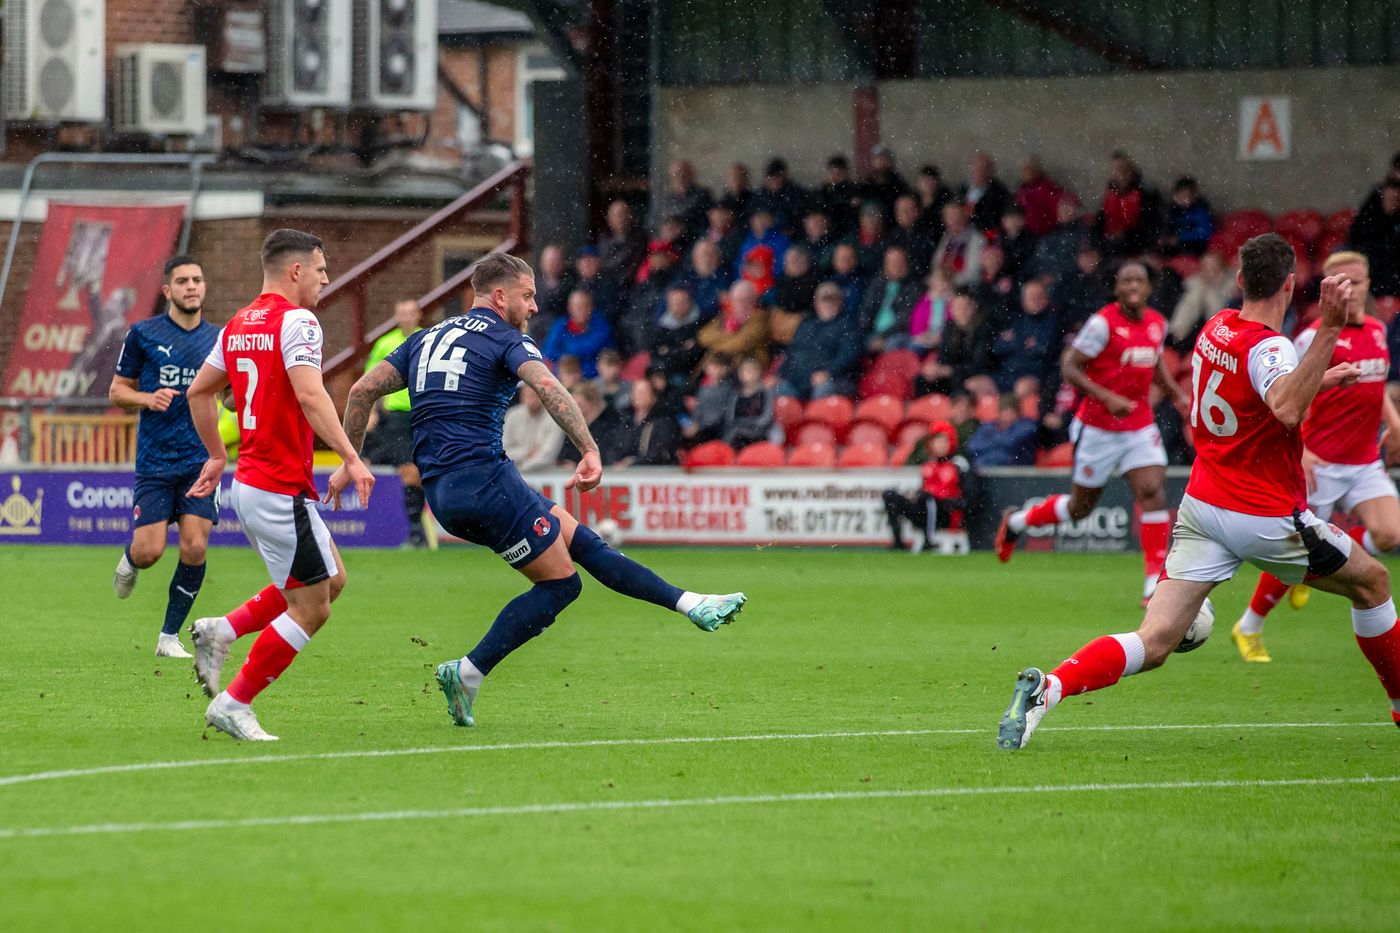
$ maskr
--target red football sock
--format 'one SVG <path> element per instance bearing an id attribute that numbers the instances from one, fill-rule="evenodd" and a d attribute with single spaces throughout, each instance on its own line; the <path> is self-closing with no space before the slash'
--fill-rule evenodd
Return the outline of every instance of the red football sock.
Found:
<path id="1" fill-rule="evenodd" d="M 1357 636 L 1357 641 L 1363 653 L 1376 672 L 1388 696 L 1392 701 L 1400 700 L 1400 623 L 1384 633 L 1373 637 Z"/>
<path id="2" fill-rule="evenodd" d="M 1136 673 L 1142 666 L 1142 644 L 1136 635 L 1102 636 L 1089 643 L 1052 671 L 1051 675 L 1058 678 L 1062 686 L 1062 696 L 1066 697 L 1108 687 L 1115 684 L 1127 673 Z M 1131 660 L 1121 638 L 1131 641 L 1136 657 Z"/>
<path id="3" fill-rule="evenodd" d="M 1057 524 L 1062 520 L 1057 511 L 1057 505 L 1060 500 L 1068 498 L 1062 494 L 1057 494 L 1046 498 L 1041 502 L 1027 509 L 1025 513 L 1025 522 L 1027 527 L 1036 527 Z"/>
<path id="4" fill-rule="evenodd" d="M 1163 512 L 1160 519 L 1149 521 L 1149 517 L 1160 513 L 1145 513 L 1140 529 L 1140 538 L 1144 556 L 1145 576 L 1150 579 L 1160 577 L 1164 567 L 1167 553 L 1170 531 L 1170 522 L 1165 517 L 1167 513 Z"/>
<path id="5" fill-rule="evenodd" d="M 262 630 L 276 618 L 287 610 L 287 603 L 281 591 L 275 585 L 270 585 L 226 616 L 237 637 Z"/>
<path id="6" fill-rule="evenodd" d="M 264 689 L 279 677 L 292 662 L 310 637 L 285 613 L 278 616 L 256 639 L 244 664 L 227 689 L 229 696 L 241 703 L 250 703 Z"/>
<path id="7" fill-rule="evenodd" d="M 1250 610 L 1262 617 L 1267 616 L 1289 590 L 1290 586 L 1269 573 L 1262 573 L 1249 606 Z"/>

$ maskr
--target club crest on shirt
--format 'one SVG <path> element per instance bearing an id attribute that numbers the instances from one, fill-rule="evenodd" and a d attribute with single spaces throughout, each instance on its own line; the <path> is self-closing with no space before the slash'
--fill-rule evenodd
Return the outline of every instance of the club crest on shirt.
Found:
<path id="1" fill-rule="evenodd" d="M 535 534 L 539 537 L 542 537 L 549 533 L 552 527 L 550 523 L 545 517 L 541 516 L 535 520 L 532 526 Z"/>

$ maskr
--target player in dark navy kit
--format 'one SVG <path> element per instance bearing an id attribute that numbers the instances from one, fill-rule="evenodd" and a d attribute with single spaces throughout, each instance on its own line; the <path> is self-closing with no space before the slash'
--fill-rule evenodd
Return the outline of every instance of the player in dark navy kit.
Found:
<path id="1" fill-rule="evenodd" d="M 165 618 L 156 649 L 156 656 L 190 658 L 180 642 L 178 633 L 200 589 L 205 573 L 205 555 L 211 528 L 218 518 L 217 494 L 196 498 L 186 494 L 199 474 L 207 453 L 192 423 L 185 394 L 217 339 L 218 329 L 201 318 L 207 283 L 200 262 L 182 254 L 166 262 L 162 292 L 168 303 L 165 314 L 138 322 L 128 331 L 109 391 L 111 401 L 124 408 L 141 411 L 138 430 L 132 539 L 118 563 L 113 580 L 116 595 L 124 600 L 133 592 L 139 570 L 152 566 L 164 553 L 170 523 L 179 525 L 179 561 L 171 581 Z"/>
<path id="2" fill-rule="evenodd" d="M 493 550 L 535 585 L 504 607 L 485 636 L 467 656 L 437 666 L 437 679 L 456 725 L 474 725 L 472 707 L 481 681 L 508 654 L 545 630 L 582 591 L 576 564 L 612 590 L 683 614 L 702 630 L 712 632 L 738 615 L 747 598 L 741 593 L 709 595 L 683 591 L 604 543 L 595 532 L 526 484 L 501 447 L 504 414 L 521 380 L 537 392 L 546 409 L 583 455 L 566 488 L 594 489 L 603 477 L 598 448 L 577 405 L 549 370 L 533 340 L 522 332 L 536 310 L 534 273 L 526 261 L 495 252 L 479 262 L 471 279 L 476 301 L 467 313 L 415 333 L 354 385 L 344 415 L 345 430 L 356 450 L 362 444 L 370 411 L 378 398 L 406 387 L 410 393 L 415 458 L 433 513 L 451 534 Z M 331 501 L 336 501 L 349 479 L 338 471 L 331 479 Z"/>

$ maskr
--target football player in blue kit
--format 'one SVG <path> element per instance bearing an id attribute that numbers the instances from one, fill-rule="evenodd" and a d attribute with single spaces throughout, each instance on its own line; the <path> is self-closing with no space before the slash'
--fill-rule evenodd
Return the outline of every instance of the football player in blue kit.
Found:
<path id="1" fill-rule="evenodd" d="M 438 665 L 436 676 L 456 725 L 473 726 L 473 706 L 481 681 L 510 653 L 544 631 L 582 591 L 576 564 L 610 589 L 682 614 L 704 631 L 712 632 L 738 615 L 746 600 L 745 594 L 710 595 L 681 590 L 606 544 L 595 532 L 526 484 L 501 447 L 503 418 L 520 381 L 535 389 L 549 413 L 583 454 L 567 489 L 593 490 L 603 477 L 598 448 L 575 401 L 550 372 L 533 340 L 522 331 L 536 310 L 534 272 L 523 259 L 494 252 L 480 261 L 471 277 L 475 300 L 469 312 L 415 333 L 353 386 L 344 416 L 345 431 L 356 449 L 362 443 L 370 410 L 379 397 L 406 387 L 410 393 L 415 458 L 433 514 L 452 535 L 489 548 L 532 581 L 533 587 L 507 604 L 479 643 L 465 657 Z M 331 502 L 347 486 L 347 478 L 339 471 L 331 477 Z"/>
<path id="2" fill-rule="evenodd" d="M 113 584 L 117 596 L 125 600 L 135 587 L 139 570 L 152 566 L 165 552 L 168 525 L 179 526 L 179 559 L 170 584 L 165 619 L 157 642 L 156 656 L 190 658 L 178 634 L 201 587 L 205 572 L 205 556 L 211 528 L 218 518 L 217 490 L 212 496 L 196 498 L 187 495 L 208 455 L 193 426 L 185 394 L 216 340 L 219 329 L 201 319 L 207 284 L 200 261 L 181 254 L 170 259 L 164 266 L 162 293 L 167 300 L 166 313 L 136 323 L 127 334 L 109 391 L 110 401 L 124 408 L 140 411 L 137 442 L 132 539 L 117 564 Z"/>

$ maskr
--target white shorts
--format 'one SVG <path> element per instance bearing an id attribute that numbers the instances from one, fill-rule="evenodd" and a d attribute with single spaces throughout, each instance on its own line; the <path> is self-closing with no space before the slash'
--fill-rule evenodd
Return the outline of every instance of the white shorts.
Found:
<path id="1" fill-rule="evenodd" d="M 1348 514 L 1360 503 L 1382 497 L 1397 498 L 1396 487 L 1379 460 L 1366 464 L 1319 464 L 1315 470 L 1316 487 L 1308 496 L 1309 507 L 1323 520 L 1328 520 L 1335 510 Z"/>
<path id="2" fill-rule="evenodd" d="M 1110 431 L 1084 424 L 1075 418 L 1070 424 L 1070 438 L 1074 445 L 1072 481 L 1075 485 L 1090 488 L 1102 488 L 1110 478 L 1142 467 L 1167 465 L 1167 459 L 1158 428 L 1154 423 L 1133 431 Z"/>
<path id="3" fill-rule="evenodd" d="M 1231 578 L 1242 562 L 1248 562 L 1290 584 L 1335 573 L 1348 561 L 1353 541 L 1334 526 L 1316 517 L 1309 509 L 1288 517 L 1257 516 L 1228 510 L 1185 496 L 1180 506 L 1165 567 L 1165 578 L 1195 582 L 1221 582 Z"/>
<path id="4" fill-rule="evenodd" d="M 231 503 L 250 542 L 264 560 L 274 585 L 281 589 L 295 589 L 324 581 L 338 573 L 329 531 L 315 506 L 303 496 L 293 496 L 270 492 L 235 481 L 230 488 Z"/>

